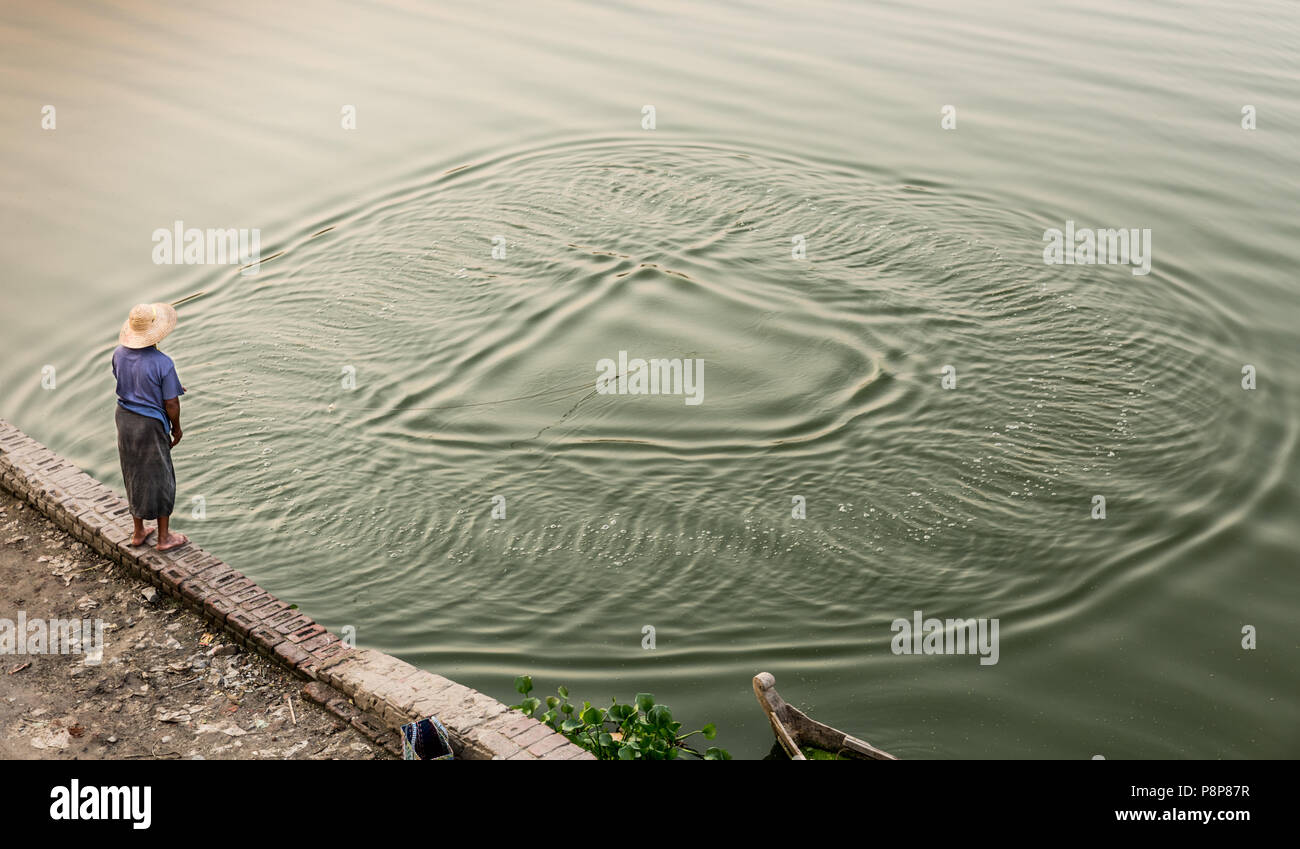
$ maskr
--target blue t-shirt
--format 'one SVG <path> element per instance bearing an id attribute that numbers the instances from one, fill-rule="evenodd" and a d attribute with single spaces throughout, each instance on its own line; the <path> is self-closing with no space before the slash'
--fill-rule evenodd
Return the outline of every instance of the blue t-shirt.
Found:
<path id="1" fill-rule="evenodd" d="M 170 435 L 171 425 L 163 405 L 164 401 L 176 398 L 184 393 L 172 360 L 154 346 L 140 349 L 127 348 L 119 345 L 112 355 L 112 369 L 117 382 L 118 403 L 129 411 L 160 419 Z"/>

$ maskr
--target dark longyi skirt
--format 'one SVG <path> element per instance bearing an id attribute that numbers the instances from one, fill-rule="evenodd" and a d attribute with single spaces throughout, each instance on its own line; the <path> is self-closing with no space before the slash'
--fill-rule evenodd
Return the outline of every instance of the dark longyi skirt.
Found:
<path id="1" fill-rule="evenodd" d="M 166 428 L 160 420 L 132 412 L 118 405 L 115 415 L 120 463 L 132 516 L 143 519 L 155 519 L 172 514 L 174 505 L 176 484 L 170 449 L 170 440 Z"/>

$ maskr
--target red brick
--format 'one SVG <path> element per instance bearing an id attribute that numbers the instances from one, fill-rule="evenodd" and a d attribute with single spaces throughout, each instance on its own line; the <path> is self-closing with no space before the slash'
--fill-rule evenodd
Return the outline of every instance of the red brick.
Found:
<path id="1" fill-rule="evenodd" d="M 258 624 L 258 620 L 246 611 L 239 609 L 235 609 L 229 613 L 225 620 L 226 626 L 241 634 L 248 635 Z"/>
<path id="2" fill-rule="evenodd" d="M 178 589 L 181 583 L 188 578 L 188 573 L 181 568 L 175 565 L 170 565 L 159 572 L 159 577 L 170 588 L 174 590 Z"/>
<path id="3" fill-rule="evenodd" d="M 234 571 L 227 564 L 212 556 L 209 562 L 203 562 L 195 565 L 192 570 L 194 577 L 202 579 L 209 584 Z"/>
<path id="4" fill-rule="evenodd" d="M 280 634 L 288 635 L 297 630 L 307 625 L 313 624 L 312 620 L 307 616 L 296 611 L 292 611 L 295 615 L 291 618 L 276 624 L 268 620 L 267 624 L 272 625 Z"/>
<path id="5" fill-rule="evenodd" d="M 202 609 L 207 595 L 211 593 L 211 589 L 203 582 L 194 578 L 189 578 L 182 581 L 178 587 L 181 599 L 197 608 Z"/>
<path id="6" fill-rule="evenodd" d="M 241 605 L 250 600 L 263 596 L 268 595 L 264 589 L 257 585 L 250 583 L 250 586 L 236 591 L 232 591 L 228 589 L 223 589 L 223 592 L 237 605 Z"/>
<path id="7" fill-rule="evenodd" d="M 341 642 L 332 642 L 328 645 L 312 651 L 313 656 L 317 659 L 318 664 L 324 664 L 338 659 L 343 656 L 352 652 L 352 649 Z"/>
<path id="8" fill-rule="evenodd" d="M 224 622 L 229 613 L 235 609 L 234 604 L 226 597 L 214 591 L 204 600 L 204 611 L 211 617 L 221 622 Z"/>
<path id="9" fill-rule="evenodd" d="M 303 643 L 311 639 L 324 633 L 326 629 L 322 626 L 313 622 L 298 629 L 287 635 L 287 638 L 294 643 Z"/>
<path id="10" fill-rule="evenodd" d="M 98 535 L 114 545 L 119 545 L 127 540 L 131 537 L 132 531 L 106 520 L 96 528 Z"/>
<path id="11" fill-rule="evenodd" d="M 275 646 L 272 652 L 275 657 L 283 663 L 291 667 L 297 667 L 301 662 L 314 660 L 307 652 L 297 645 L 286 640 Z"/>
<path id="12" fill-rule="evenodd" d="M 255 607 L 251 606 L 252 603 L 243 606 L 251 613 L 258 618 L 261 622 L 266 623 L 272 618 L 283 611 L 289 609 L 289 604 L 268 595 L 269 602 L 261 604 Z M 254 599 L 254 603 L 258 600 Z"/>
<path id="13" fill-rule="evenodd" d="M 229 575 L 224 575 L 214 580 L 205 578 L 209 583 L 223 595 L 230 598 L 245 589 L 256 586 L 253 581 L 232 570 Z"/>
<path id="14" fill-rule="evenodd" d="M 251 613 L 259 618 L 263 618 L 258 611 L 266 607 L 273 605 L 277 600 L 269 593 L 264 592 L 249 599 L 240 601 L 239 606 L 243 609 Z"/>
<path id="15" fill-rule="evenodd" d="M 269 617 L 265 620 L 268 627 L 278 628 L 279 625 L 292 621 L 296 617 L 300 615 L 296 608 L 290 609 L 287 605 L 284 610 Z"/>
<path id="16" fill-rule="evenodd" d="M 155 574 L 159 573 L 168 566 L 172 565 L 170 561 L 154 551 L 141 548 L 133 548 L 126 546 L 127 551 L 135 559 L 138 564 L 149 572 Z"/>
<path id="17" fill-rule="evenodd" d="M 255 643 L 266 651 L 271 652 L 275 646 L 284 641 L 284 637 L 274 630 L 263 625 L 258 625 L 251 629 L 248 636 L 250 642 Z"/>
<path id="18" fill-rule="evenodd" d="M 314 637 L 299 643 L 304 650 L 316 656 L 319 650 L 337 642 L 337 637 L 327 632 L 321 633 Z"/>
<path id="19" fill-rule="evenodd" d="M 175 565 L 184 570 L 191 575 L 196 573 L 196 567 L 203 563 L 208 556 L 204 551 L 195 548 L 192 544 L 178 550 L 178 554 L 174 559 Z"/>

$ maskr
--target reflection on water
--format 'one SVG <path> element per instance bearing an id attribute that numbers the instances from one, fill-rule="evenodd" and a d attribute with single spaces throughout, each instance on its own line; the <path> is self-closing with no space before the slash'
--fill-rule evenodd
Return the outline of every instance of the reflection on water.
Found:
<path id="1" fill-rule="evenodd" d="M 1296 753 L 1297 673 L 1275 653 L 1294 642 L 1295 472 L 1295 300 L 1280 252 L 1294 243 L 1295 148 L 1276 139 L 1287 127 L 1243 139 L 1236 119 L 1242 87 L 1267 108 L 1295 88 L 1295 67 L 1269 62 L 1300 26 L 1294 7 L 1261 8 L 1222 20 L 1133 17 L 1102 36 L 1078 7 L 1025 11 L 837 6 L 781 26 L 781 13 L 715 5 L 677 9 L 693 26 L 673 26 L 659 8 L 586 9 L 605 24 L 515 18 L 490 27 L 473 14 L 386 8 L 313 17 L 296 46 L 235 61 L 197 21 L 222 28 L 211 14 L 103 16 L 80 8 L 55 24 L 10 16 L 4 37 L 37 73 L 8 80 L 4 106 L 41 97 L 50 78 L 67 103 L 54 136 L 6 136 L 6 215 L 25 239 L 6 246 L 5 306 L 45 317 L 7 338 L 1 414 L 116 484 L 106 360 L 121 311 L 136 300 L 201 292 L 166 345 L 186 381 L 186 439 L 177 453 L 182 501 L 204 497 L 203 544 L 335 628 L 353 624 L 360 640 L 504 697 L 520 671 L 593 700 L 651 690 L 682 716 L 714 720 L 733 755 L 760 757 L 771 741 L 748 678 L 768 668 L 793 703 L 900 756 L 1267 756 Z M 153 266 L 149 233 L 182 218 L 189 226 L 260 227 L 264 264 L 251 277 L 226 266 Z M 914 612 L 1001 620 L 1000 661 L 892 655 L 890 621 Z M 1153 230 L 1152 273 L 1136 278 L 1127 266 L 1045 266 L 1041 233 L 1064 222 Z M 620 354 L 705 361 L 706 400 L 597 393 L 597 362 Z M 1170 66 L 1236 36 L 1254 45 L 1221 65 L 1194 99 Z M 173 85 L 219 85 L 266 78 L 237 107 L 182 96 Z M 53 37 L 95 47 L 91 57 L 54 70 L 40 50 Z M 1237 644 L 1246 623 L 1269 635 L 1252 654 Z M 1244 362 L 1265 375 L 1253 395 L 1238 384 Z M 57 392 L 28 378 L 58 361 Z M 940 105 L 957 103 L 957 130 L 940 130 Z M 588 32 L 636 30 L 640 48 Z M 356 130 L 339 127 L 340 106 L 355 103 Z M 644 103 L 656 104 L 656 129 L 639 129 Z M 143 72 L 173 62 L 178 82 Z M 174 39 L 143 48 L 150 28 Z M 98 165 L 77 164 L 94 143 Z"/>

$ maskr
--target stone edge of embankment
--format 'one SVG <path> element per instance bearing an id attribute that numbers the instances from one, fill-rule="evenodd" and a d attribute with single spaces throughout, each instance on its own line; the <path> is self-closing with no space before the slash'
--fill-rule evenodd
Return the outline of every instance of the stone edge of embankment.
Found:
<path id="1" fill-rule="evenodd" d="M 350 711 L 336 702 L 335 713 L 365 713 L 351 721 L 363 731 L 396 741 L 400 725 L 430 715 L 437 716 L 449 732 L 456 756 L 467 759 L 551 760 L 594 759 L 593 755 L 536 720 L 509 711 L 506 705 L 488 696 L 373 649 L 352 648 L 301 611 L 280 600 L 194 543 L 172 552 L 159 552 L 150 545 L 131 548 L 132 521 L 126 500 L 8 422 L 0 418 L 0 485 L 42 512 L 58 526 L 135 575 L 177 599 L 232 636 L 239 644 L 262 654 L 313 683 L 307 686 L 313 699 L 327 706 L 341 699 L 356 707 Z"/>

